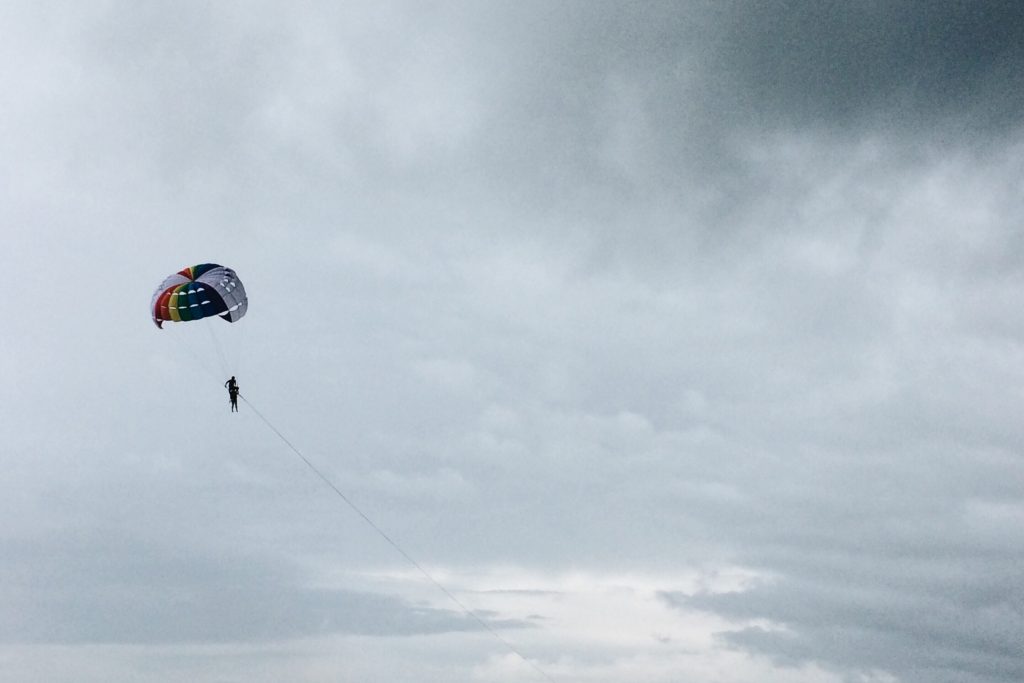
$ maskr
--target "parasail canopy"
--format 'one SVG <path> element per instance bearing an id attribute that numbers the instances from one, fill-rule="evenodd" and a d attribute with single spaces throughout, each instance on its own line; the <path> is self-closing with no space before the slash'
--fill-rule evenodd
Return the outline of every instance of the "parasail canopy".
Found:
<path id="1" fill-rule="evenodd" d="M 197 320 L 217 315 L 229 322 L 235 322 L 245 315 L 247 308 L 247 299 L 244 287 L 234 270 L 217 264 L 206 263 L 188 267 L 166 278 L 157 288 L 153 295 L 150 308 L 152 318 L 157 327 L 161 327 L 164 321 L 184 322 Z"/>

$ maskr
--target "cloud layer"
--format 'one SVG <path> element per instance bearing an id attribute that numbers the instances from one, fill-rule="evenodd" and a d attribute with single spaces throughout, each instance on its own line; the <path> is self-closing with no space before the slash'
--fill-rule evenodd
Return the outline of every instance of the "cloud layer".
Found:
<path id="1" fill-rule="evenodd" d="M 0 298 L 1 513 L 4 614 L 0 621 L 0 678 L 62 680 L 246 680 L 381 678 L 398 681 L 527 681 L 538 675 L 430 586 L 317 480 L 247 407 L 254 405 L 396 541 L 556 679 L 584 680 L 1019 681 L 1024 600 L 1014 575 L 1024 552 L 1019 405 L 1024 378 L 1020 95 L 1024 17 L 1014 3 L 658 3 L 288 4 L 77 5 L 57 2 L 7 5 L 0 12 L 0 148 L 6 275 L 16 294 Z M 241 273 L 253 301 L 244 324 L 155 331 L 143 309 L 153 286 L 168 273 L 197 261 L 225 261 Z M 250 405 L 230 416 L 221 387 L 225 370 L 238 375 Z"/>

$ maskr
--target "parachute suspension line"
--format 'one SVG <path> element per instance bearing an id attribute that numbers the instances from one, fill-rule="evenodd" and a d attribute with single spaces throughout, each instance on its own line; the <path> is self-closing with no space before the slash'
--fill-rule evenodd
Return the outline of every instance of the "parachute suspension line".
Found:
<path id="1" fill-rule="evenodd" d="M 180 347 L 184 349 L 203 370 L 212 378 L 216 378 L 218 375 L 216 368 L 210 365 L 206 359 L 194 349 L 187 340 L 183 338 L 179 338 L 172 332 L 171 334 L 175 339 Z"/>
<path id="2" fill-rule="evenodd" d="M 243 361 L 246 348 L 246 344 L 248 325 L 241 325 L 238 333 L 233 335 L 236 339 L 234 346 L 232 375 L 242 376 L 243 372 Z"/>
<path id="3" fill-rule="evenodd" d="M 440 591 L 464 613 L 476 622 L 508 650 L 531 667 L 543 678 L 551 683 L 555 683 L 553 679 L 533 661 L 528 658 L 435 578 L 379 526 L 285 437 L 243 394 L 238 395 L 270 430 L 321 480 L 346 504 L 428 581 Z"/>
<path id="4" fill-rule="evenodd" d="M 232 374 L 220 341 L 213 329 L 211 323 L 214 321 L 204 321 L 199 323 L 206 328 L 210 336 L 218 357 L 223 374 L 225 378 Z"/>

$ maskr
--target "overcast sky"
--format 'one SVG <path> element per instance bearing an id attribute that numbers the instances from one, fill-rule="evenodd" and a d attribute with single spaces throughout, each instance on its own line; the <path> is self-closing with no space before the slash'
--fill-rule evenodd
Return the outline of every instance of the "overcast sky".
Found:
<path id="1" fill-rule="evenodd" d="M 8 2 L 0 5 L 0 259 L 0 680 L 9 681 L 528 683 L 545 680 L 599 683 L 1016 683 L 1024 679 L 1024 422 L 1024 8 L 1017 2 L 107 2 Z M 236 268 L 250 296 L 242 321 L 153 326 L 146 309 L 155 285 L 182 267 L 209 261 Z M 310 471 L 255 409 L 477 618 L 465 614 Z M 222 382 L 234 372 L 249 403 L 231 415 Z"/>

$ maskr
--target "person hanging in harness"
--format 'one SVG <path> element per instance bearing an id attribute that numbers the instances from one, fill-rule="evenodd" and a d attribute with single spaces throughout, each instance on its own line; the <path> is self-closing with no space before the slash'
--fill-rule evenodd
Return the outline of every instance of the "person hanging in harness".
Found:
<path id="1" fill-rule="evenodd" d="M 239 387 L 234 376 L 225 382 L 225 386 L 228 388 L 231 407 L 231 411 L 234 412 L 238 411 L 237 401 L 239 393 Z"/>

